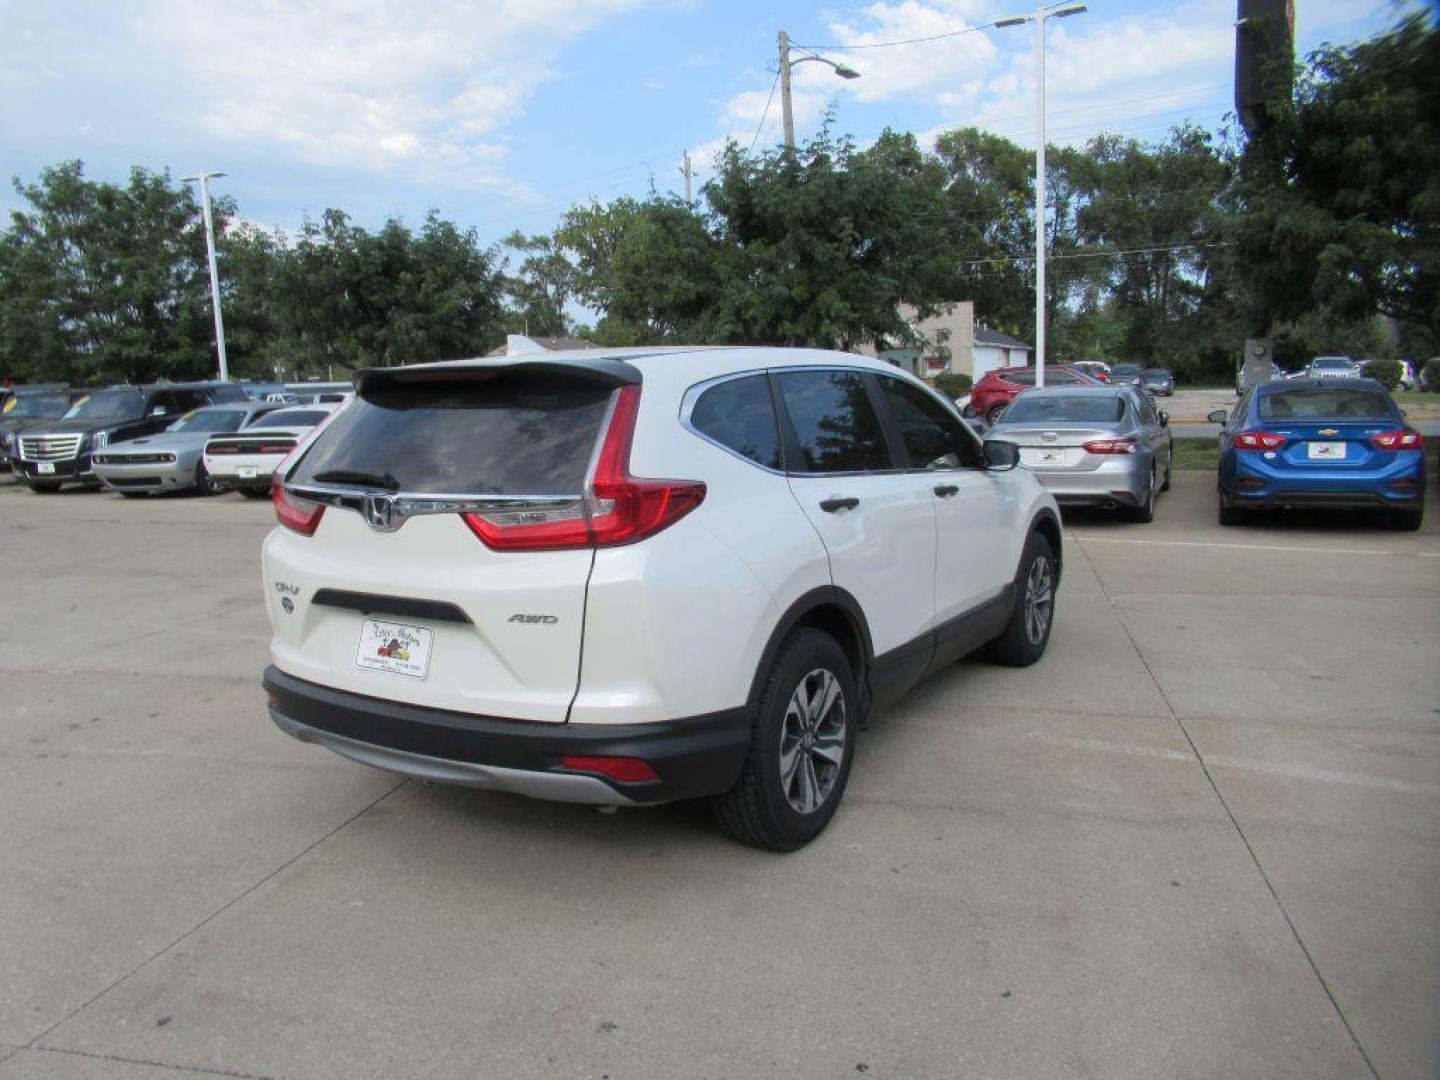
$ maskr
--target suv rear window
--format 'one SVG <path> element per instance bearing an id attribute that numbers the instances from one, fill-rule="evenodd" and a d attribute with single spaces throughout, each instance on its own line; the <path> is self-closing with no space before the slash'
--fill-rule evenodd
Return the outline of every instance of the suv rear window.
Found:
<path id="1" fill-rule="evenodd" d="M 323 473 L 345 472 L 392 478 L 397 491 L 421 494 L 492 495 L 563 495 L 580 493 L 610 396 L 609 387 L 545 375 L 509 373 L 495 377 L 386 384 L 353 401 L 323 432 L 292 473 L 293 483 L 315 483 Z"/>

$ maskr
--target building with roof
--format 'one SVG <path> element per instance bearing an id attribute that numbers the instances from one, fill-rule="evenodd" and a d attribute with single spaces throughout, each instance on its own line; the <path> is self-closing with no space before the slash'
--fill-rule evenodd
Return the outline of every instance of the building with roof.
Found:
<path id="1" fill-rule="evenodd" d="M 978 381 L 985 373 L 998 368 L 1029 365 L 1032 361 L 1033 349 L 1024 342 L 975 322 L 973 301 L 960 301 L 945 305 L 933 316 L 920 319 L 912 306 L 902 304 L 899 312 L 920 340 L 918 346 L 881 350 L 870 347 L 859 351 L 885 359 L 919 376 L 929 378 L 945 372 L 968 375 Z"/>

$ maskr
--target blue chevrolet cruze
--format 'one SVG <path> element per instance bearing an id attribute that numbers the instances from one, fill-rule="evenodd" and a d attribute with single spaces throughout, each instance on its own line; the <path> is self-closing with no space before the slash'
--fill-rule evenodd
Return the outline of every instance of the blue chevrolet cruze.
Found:
<path id="1" fill-rule="evenodd" d="M 1251 387 L 1228 415 L 1223 409 L 1209 414 L 1210 421 L 1221 423 L 1219 471 L 1219 520 L 1222 525 L 1241 524 L 1254 511 L 1295 507 L 1374 508 L 1388 510 L 1391 524 L 1399 529 L 1419 529 L 1424 512 L 1425 462 L 1421 435 L 1406 424 L 1398 405 L 1379 382 L 1366 378 L 1280 380 Z"/>

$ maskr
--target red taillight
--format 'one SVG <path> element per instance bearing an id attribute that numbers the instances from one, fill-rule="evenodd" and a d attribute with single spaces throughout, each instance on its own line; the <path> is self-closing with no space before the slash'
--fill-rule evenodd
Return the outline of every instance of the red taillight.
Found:
<path id="1" fill-rule="evenodd" d="M 277 474 L 272 480 L 272 500 L 279 524 L 302 535 L 309 536 L 313 535 L 325 510 L 325 505 L 294 497 L 285 491 L 282 479 Z"/>
<path id="2" fill-rule="evenodd" d="M 278 453 L 288 455 L 295 447 L 295 443 L 287 443 L 283 444 L 262 444 L 253 452 L 264 454 L 271 454 Z"/>
<path id="3" fill-rule="evenodd" d="M 1129 437 L 1121 439 L 1111 439 L 1093 440 L 1083 444 L 1083 449 L 1089 453 L 1102 455 L 1133 454 L 1138 451 L 1138 441 Z"/>
<path id="4" fill-rule="evenodd" d="M 1265 431 L 1250 430 L 1235 434 L 1234 443 L 1237 449 L 1266 450 L 1272 450 L 1277 449 L 1285 444 L 1286 440 L 1285 436 Z"/>
<path id="5" fill-rule="evenodd" d="M 561 766 L 565 770 L 600 774 L 618 782 L 629 783 L 656 781 L 659 777 L 654 768 L 642 759 L 627 757 L 562 755 Z"/>
<path id="6" fill-rule="evenodd" d="M 1405 428 L 1374 435 L 1370 441 L 1372 446 L 1378 450 L 1395 451 L 1410 449 L 1420 449 L 1423 445 L 1422 435 L 1412 429 Z"/>
<path id="7" fill-rule="evenodd" d="M 238 446 L 220 444 L 220 445 L 205 448 L 205 453 L 212 456 L 237 454 L 240 452 Z"/>
<path id="8" fill-rule="evenodd" d="M 490 511 L 463 514 L 466 524 L 487 546 L 499 550 L 548 550 L 595 546 L 615 546 L 634 542 L 661 531 L 701 504 L 707 491 L 704 482 L 637 478 L 629 473 L 629 461 L 640 397 L 640 386 L 631 385 L 619 389 L 582 505 L 561 510 Z"/>

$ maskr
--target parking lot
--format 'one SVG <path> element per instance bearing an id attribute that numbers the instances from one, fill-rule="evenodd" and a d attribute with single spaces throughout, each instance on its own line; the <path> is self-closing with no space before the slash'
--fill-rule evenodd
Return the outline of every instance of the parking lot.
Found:
<path id="1" fill-rule="evenodd" d="M 285 738 L 268 721 L 258 680 L 267 655 L 257 553 L 272 511 L 236 497 L 128 500 L 80 491 L 42 497 L 0 481 L 6 615 L 0 633 L 0 1077 L 341 1077 L 1137 1077 L 1434 1078 L 1440 1010 L 1440 513 L 1418 533 L 1390 533 L 1363 520 L 1320 519 L 1220 530 L 1210 475 L 1182 472 L 1148 527 L 1094 515 L 1067 523 L 1065 572 L 1049 655 L 1030 670 L 961 663 L 870 724 L 840 816 L 818 841 L 794 855 L 769 855 L 728 842 L 693 805 L 615 813 L 403 781 Z"/>

